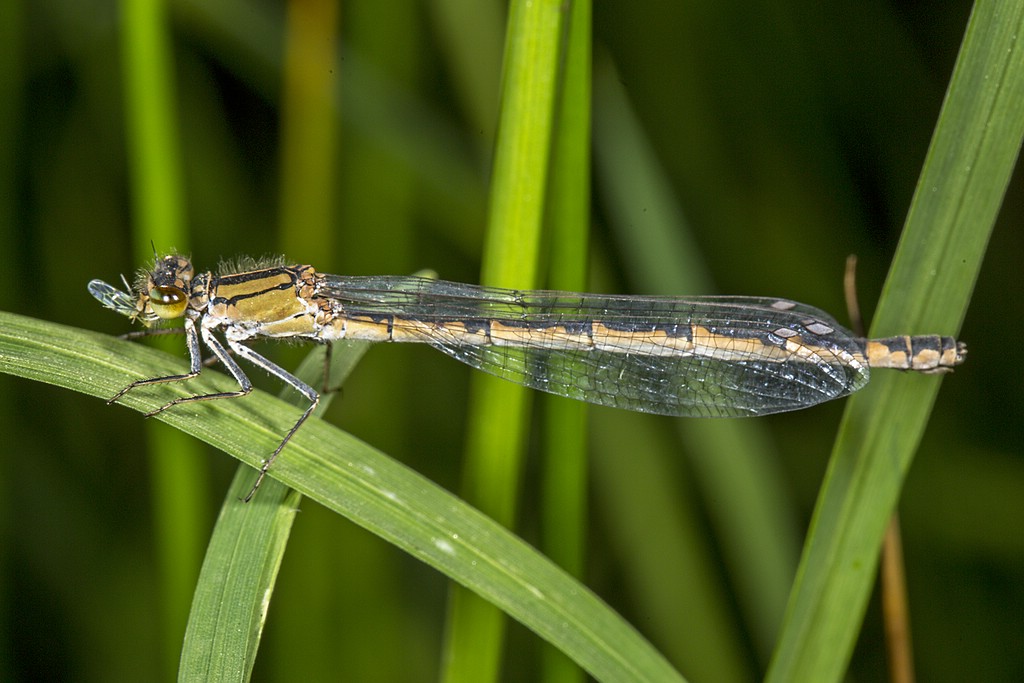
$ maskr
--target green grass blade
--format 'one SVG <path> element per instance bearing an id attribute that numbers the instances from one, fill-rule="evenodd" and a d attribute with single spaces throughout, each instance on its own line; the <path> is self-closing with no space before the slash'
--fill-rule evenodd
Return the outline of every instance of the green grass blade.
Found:
<path id="1" fill-rule="evenodd" d="M 251 675 L 277 576 L 302 496 L 274 479 L 265 479 L 252 503 L 243 502 L 257 476 L 251 467 L 241 464 L 227 493 L 209 544 L 194 595 L 179 668 L 179 681 L 221 681 L 248 680 Z M 331 360 L 330 381 L 332 387 L 339 386 L 369 348 L 367 343 L 336 344 Z M 309 353 L 295 374 L 302 380 L 316 387 L 322 380 L 325 347 L 318 347 Z M 299 406 L 305 399 L 286 386 L 281 393 L 282 399 Z M 337 394 L 324 393 L 314 415 L 322 415 Z"/>
<path id="2" fill-rule="evenodd" d="M 537 275 L 561 48 L 563 3 L 557 0 L 515 1 L 510 4 L 504 61 L 504 80 L 481 282 L 487 285 L 529 287 L 537 284 Z M 513 526 L 530 401 L 528 391 L 481 374 L 473 378 L 472 400 L 468 426 L 464 491 L 467 499 L 508 527 Z M 453 592 L 450 624 L 447 636 L 444 679 L 450 682 L 460 681 L 485 682 L 497 677 L 504 631 L 503 615 L 458 588 Z"/>
<path id="3" fill-rule="evenodd" d="M 575 0 L 570 13 L 565 64 L 553 150 L 550 199 L 548 205 L 550 244 L 547 286 L 555 290 L 586 291 L 587 285 L 590 214 L 591 79 L 591 5 L 589 0 Z M 588 503 L 588 481 L 587 432 L 589 409 L 584 403 L 556 397 L 546 397 L 542 404 L 544 411 L 542 494 L 542 547 L 546 555 L 575 577 L 585 577 Z M 574 683 L 583 679 L 583 672 L 553 647 L 543 649 L 543 678 L 549 682 Z"/>
<path id="4" fill-rule="evenodd" d="M 901 240 L 872 328 L 875 336 L 897 332 L 954 334 L 962 321 L 1004 193 L 1013 172 L 1024 131 L 1024 53 L 1019 38 L 1024 32 L 1024 2 L 976 3 Z M 784 630 L 769 672 L 768 681 L 840 681 L 847 667 L 875 577 L 881 540 L 940 385 L 937 378 L 878 372 L 869 387 L 849 401 L 805 547 Z"/>
<path id="5" fill-rule="evenodd" d="M 255 474 L 251 468 L 239 468 L 229 489 L 208 549 L 194 595 L 178 673 L 178 681 L 238 681 L 250 678 L 275 582 L 301 495 L 276 480 L 266 479 L 253 503 L 247 505 L 241 500 L 250 490 Z"/>
<path id="6" fill-rule="evenodd" d="M 565 652 L 594 677 L 605 681 L 682 680 L 654 648 L 596 596 L 502 526 L 424 478 L 357 439 L 315 418 L 302 428 L 270 471 L 272 477 L 407 551 L 493 603 Z M 0 313 L 0 371 L 104 398 L 135 377 L 181 372 L 182 361 L 136 344 L 12 314 Z M 214 402 L 161 413 L 157 418 L 207 442 L 256 468 L 297 416 L 297 408 L 257 390 L 241 400 Z M 163 387 L 128 395 L 124 403 L 135 410 L 149 410 L 186 391 L 184 387 Z M 210 370 L 189 384 L 188 391 L 221 390 L 231 387 L 233 380 Z M 250 506 L 275 506 L 260 493 Z M 283 539 L 270 533 L 261 543 L 280 544 Z"/>

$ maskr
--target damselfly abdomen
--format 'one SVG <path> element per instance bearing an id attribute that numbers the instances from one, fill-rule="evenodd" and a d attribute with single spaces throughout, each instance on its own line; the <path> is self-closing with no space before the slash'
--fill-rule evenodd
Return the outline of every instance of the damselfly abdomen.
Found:
<path id="1" fill-rule="evenodd" d="M 310 266 L 272 265 L 219 274 L 195 272 L 188 258 L 169 254 L 125 292 L 97 279 L 89 283 L 89 290 L 102 304 L 147 326 L 182 317 L 191 361 L 189 373 L 137 380 L 110 399 L 112 403 L 139 386 L 196 378 L 203 366 L 200 340 L 239 383 L 239 390 L 177 398 L 149 414 L 155 414 L 180 403 L 244 396 L 253 386 L 231 353 L 269 372 L 300 392 L 311 402 L 271 456 L 265 460 L 248 501 L 281 450 L 317 406 L 319 393 L 245 344 L 256 338 L 305 338 L 316 341 L 354 340 L 426 343 L 471 366 L 528 387 L 596 404 L 656 414 L 696 417 L 756 416 L 804 408 L 852 393 L 867 384 L 870 368 L 889 368 L 930 373 L 947 371 L 963 362 L 967 348 L 949 336 L 905 336 L 876 339 L 859 338 L 819 309 L 788 300 L 736 296 L 690 297 L 614 296 L 548 291 L 513 290 L 402 276 L 347 277 L 319 273 Z"/>

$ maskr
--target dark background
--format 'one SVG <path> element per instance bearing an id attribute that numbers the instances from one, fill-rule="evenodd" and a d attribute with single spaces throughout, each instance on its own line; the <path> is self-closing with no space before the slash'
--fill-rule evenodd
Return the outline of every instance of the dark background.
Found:
<path id="1" fill-rule="evenodd" d="M 790 296 L 843 316 L 841 277 L 846 254 L 858 253 L 861 300 L 869 317 L 892 256 L 968 17 L 969 3 L 864 1 L 849 8 L 792 0 L 785 2 L 654 3 L 600 2 L 594 9 L 595 60 L 614 66 L 721 293 Z M 150 680 L 171 678 L 188 603 L 167 608 L 161 549 L 175 545 L 154 527 L 147 441 L 179 437 L 101 400 L 0 376 L 0 427 L 8 445 L 0 456 L 0 679 Z M 450 280 L 477 281 L 500 72 L 501 24 L 446 32 L 434 2 L 353 3 L 341 7 L 337 171 L 331 242 L 301 244 L 289 258 L 346 274 L 406 273 L 431 267 Z M 971 345 L 969 362 L 946 380 L 901 502 L 919 677 L 929 681 L 1017 681 L 1024 675 L 1024 407 L 1022 403 L 1021 182 L 1012 183 L 961 337 Z M 87 280 L 132 273 L 136 261 L 117 3 L 103 0 L 12 0 L 4 7 L 0 76 L 0 309 L 119 335 L 127 321 L 100 308 L 84 290 Z M 222 258 L 279 252 L 280 88 L 284 7 L 276 2 L 177 1 L 169 3 L 190 252 L 209 268 Z M 284 564 L 256 671 L 261 680 L 345 674 L 356 680 L 429 680 L 436 677 L 444 619 L 446 580 L 377 539 L 306 501 Z M 327 418 L 450 489 L 458 489 L 468 369 L 427 349 L 380 348 L 368 355 Z M 805 530 L 842 408 L 840 403 L 762 420 L 775 446 L 785 494 Z M 632 598 L 597 494 L 587 583 L 658 644 L 687 634 L 656 633 Z M 593 249 L 606 291 L 636 292 L 644 278 L 625 269 L 600 182 L 594 186 Z M 221 452 L 205 451 L 194 477 L 201 497 L 192 532 L 205 539 L 236 463 Z M 859 681 L 886 681 L 878 601 L 873 599 L 851 668 Z M 745 634 L 739 601 L 724 577 L 725 598 L 751 678 L 767 666 Z M 534 677 L 535 637 L 514 625 L 509 677 Z M 680 478 L 690 476 L 668 419 L 638 417 L 661 431 Z M 480 90 L 467 86 L 462 53 L 491 77 Z M 722 559 L 707 525 L 708 563 L 718 573 Z M 528 502 L 522 534 L 536 543 Z M 180 557 L 180 572 L 194 574 L 196 557 Z M 525 496 L 536 499 L 536 481 L 528 475 Z M 278 360 L 293 366 L 295 352 L 286 348 Z"/>

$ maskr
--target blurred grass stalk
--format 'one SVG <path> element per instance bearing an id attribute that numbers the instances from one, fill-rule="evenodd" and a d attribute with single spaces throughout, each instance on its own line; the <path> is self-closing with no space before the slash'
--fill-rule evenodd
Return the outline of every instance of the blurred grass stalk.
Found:
<path id="1" fill-rule="evenodd" d="M 159 251 L 171 248 L 186 249 L 188 242 L 178 121 L 179 105 L 176 92 L 167 3 L 163 0 L 122 0 L 121 46 L 132 203 L 133 253 L 140 265 L 153 260 L 152 245 Z M 159 571 L 160 638 L 164 671 L 174 670 L 180 655 L 181 639 L 205 541 L 207 487 L 202 449 L 189 437 L 156 421 L 146 424 L 147 448 L 151 465 L 151 482 Z"/>
<path id="2" fill-rule="evenodd" d="M 590 182 L 592 26 L 592 10 L 590 0 L 573 0 L 568 20 L 564 66 L 558 96 L 554 139 L 552 144 L 551 187 L 546 219 L 549 226 L 550 241 L 546 266 L 548 287 L 556 290 L 585 291 L 587 287 L 591 192 Z M 544 419 L 542 441 L 541 547 L 545 555 L 576 578 L 585 581 L 588 502 L 587 421 L 590 409 L 583 403 L 559 397 L 542 396 Z M 542 679 L 552 682 L 571 683 L 584 680 L 583 670 L 558 650 L 545 642 L 542 652 Z"/>
<path id="3" fill-rule="evenodd" d="M 25 108 L 22 92 L 23 66 L 22 54 L 26 36 L 24 16 L 26 8 L 22 2 L 0 2 L 0 227 L 0 254 L 16 254 L 15 230 L 5 226 L 15 226 L 17 214 L 16 198 L 18 145 L 15 145 Z M 8 503 L 3 507 L 0 525 L 0 567 L 12 567 L 13 531 L 15 516 L 12 512 L 16 506 L 10 502 L 13 482 L 13 469 L 8 461 L 0 462 L 0 494 Z M 18 291 L 17 268 L 5 267 L 0 270 L 0 307 L 8 311 Z M 15 404 L 21 400 L 6 383 L 0 386 L 0 415 L 13 415 Z M 10 569 L 0 573 L 0 613 L 9 614 L 11 609 Z M 0 679 L 7 680 L 14 678 L 14 664 L 9 661 L 0 661 Z M 0 642 L 10 643 L 12 624 L 5 618 L 0 624 Z M 17 442 L 18 436 L 9 435 L 13 442 Z"/>
<path id="4" fill-rule="evenodd" d="M 328 269 L 330 256 L 333 252 L 334 220 L 333 204 L 338 181 L 336 167 L 339 112 L 334 95 L 340 75 L 335 67 L 340 9 L 337 0 L 292 0 L 287 3 L 285 49 L 283 64 L 281 168 L 279 243 L 282 253 L 302 262 L 316 262 L 318 268 Z"/>
<path id="5" fill-rule="evenodd" d="M 502 96 L 481 277 L 482 284 L 496 286 L 536 287 L 539 281 L 539 259 L 560 67 L 564 54 L 563 14 L 565 5 L 559 0 L 513 0 L 509 6 L 503 69 Z M 513 529 L 531 397 L 526 389 L 480 374 L 472 378 L 463 491 L 468 501 L 505 526 Z M 480 683 L 497 679 L 501 658 L 505 617 L 498 609 L 462 587 L 453 587 L 446 643 L 444 680 L 450 683 L 465 681 Z"/>

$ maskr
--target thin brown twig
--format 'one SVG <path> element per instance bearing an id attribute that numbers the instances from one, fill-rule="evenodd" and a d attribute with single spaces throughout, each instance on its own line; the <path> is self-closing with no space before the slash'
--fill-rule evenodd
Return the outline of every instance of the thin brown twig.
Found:
<path id="1" fill-rule="evenodd" d="M 880 573 L 882 610 L 891 683 L 914 683 L 915 679 L 907 588 L 898 511 L 894 511 L 886 530 L 883 541 Z M 844 294 L 853 331 L 860 337 L 865 336 L 865 329 L 859 307 L 856 290 L 856 255 L 850 255 L 847 259 L 844 275 Z"/>

